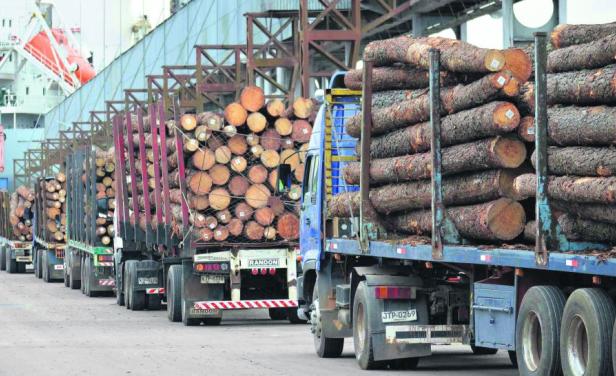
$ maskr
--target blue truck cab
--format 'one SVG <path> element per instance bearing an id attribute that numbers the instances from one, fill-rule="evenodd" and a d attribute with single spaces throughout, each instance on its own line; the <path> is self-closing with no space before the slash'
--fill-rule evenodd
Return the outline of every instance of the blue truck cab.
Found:
<path id="1" fill-rule="evenodd" d="M 611 357 L 587 354 L 612 354 L 612 332 L 616 315 L 612 285 L 616 272 L 616 259 L 597 255 L 609 247 L 604 244 L 572 243 L 557 234 L 559 247 L 550 250 L 542 261 L 539 247 L 484 247 L 465 242 L 444 244 L 440 256 L 430 241 L 412 241 L 369 228 L 367 243 L 360 239 L 361 218 L 336 218 L 328 214 L 328 200 L 338 193 L 357 191 L 360 187 L 346 184 L 342 175 L 343 166 L 350 161 L 361 161 L 358 140 L 347 135 L 344 129 L 346 119 L 362 112 L 362 92 L 344 89 L 344 72 L 338 72 L 332 77 L 316 119 L 306 158 L 301 200 L 300 231 L 301 274 L 298 279 L 299 316 L 309 318 L 316 353 L 320 357 L 337 357 L 341 355 L 346 337 L 353 337 L 355 355 L 361 368 L 416 368 L 421 358 L 431 355 L 433 344 L 468 344 L 473 353 L 482 355 L 495 354 L 498 350 L 508 351 L 512 364 L 520 366 L 520 374 L 553 374 L 562 368 L 588 370 L 613 366 Z M 538 195 L 537 216 L 550 217 L 549 205 L 542 206 Z M 611 334 L 581 342 L 573 340 L 592 332 Z"/>

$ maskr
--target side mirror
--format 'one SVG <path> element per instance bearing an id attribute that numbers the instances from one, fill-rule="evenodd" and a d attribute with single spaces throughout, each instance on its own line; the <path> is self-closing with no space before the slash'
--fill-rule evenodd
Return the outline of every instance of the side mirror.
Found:
<path id="1" fill-rule="evenodd" d="M 292 175 L 291 166 L 288 164 L 279 164 L 277 170 L 276 193 L 284 193 L 289 191 L 291 187 L 292 181 Z"/>

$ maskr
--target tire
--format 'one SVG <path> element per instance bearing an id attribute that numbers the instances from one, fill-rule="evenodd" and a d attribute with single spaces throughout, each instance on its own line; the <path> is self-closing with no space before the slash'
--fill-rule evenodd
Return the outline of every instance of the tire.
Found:
<path id="1" fill-rule="evenodd" d="M 81 287 L 81 279 L 77 279 L 75 276 L 75 263 L 74 261 L 75 257 L 72 253 L 69 257 L 69 266 L 70 270 L 69 277 L 69 287 L 74 290 L 76 289 L 80 289 Z"/>
<path id="2" fill-rule="evenodd" d="M 6 270 L 9 274 L 13 274 L 17 272 L 17 265 L 16 261 L 11 259 L 10 255 L 10 251 L 7 251 L 6 260 Z"/>
<path id="3" fill-rule="evenodd" d="M 127 262 L 125 262 L 124 265 L 123 286 L 124 297 L 125 305 L 126 309 L 130 309 L 131 304 L 129 287 L 131 282 L 127 267 Z"/>
<path id="4" fill-rule="evenodd" d="M 0 271 L 5 271 L 6 269 L 6 255 L 7 249 L 6 251 L 7 245 L 2 245 L 0 248 Z"/>
<path id="5" fill-rule="evenodd" d="M 527 291 L 522 300 L 516 324 L 516 352 L 518 367 L 520 375 L 547 376 L 561 374 L 560 353 L 559 347 L 560 327 L 565 301 L 565 297 L 561 290 L 553 286 L 534 286 Z M 540 348 L 536 345 L 540 343 Z"/>
<path id="6" fill-rule="evenodd" d="M 86 255 L 84 258 L 85 261 L 85 265 L 82 265 L 82 269 L 84 269 L 85 270 L 84 275 L 85 279 L 81 280 L 85 283 L 85 295 L 89 297 L 93 296 L 91 289 L 91 274 L 92 270 L 91 259 L 90 255 Z"/>
<path id="7" fill-rule="evenodd" d="M 130 260 L 126 262 L 126 272 L 129 276 L 128 281 L 130 282 L 127 287 L 129 300 L 130 300 L 130 310 L 137 311 L 144 310 L 146 306 L 146 297 L 144 291 L 135 291 L 133 287 L 133 281 L 136 274 L 138 260 Z"/>
<path id="8" fill-rule="evenodd" d="M 188 308 L 188 303 L 184 301 L 183 297 L 181 300 L 182 304 L 182 323 L 186 326 L 197 326 L 201 324 L 202 319 L 196 318 L 190 318 L 188 313 L 189 307 Z"/>
<path id="9" fill-rule="evenodd" d="M 338 358 L 342 353 L 344 345 L 344 338 L 334 338 L 324 337 L 322 334 L 322 325 L 319 304 L 318 283 L 315 283 L 315 286 L 313 290 L 313 295 L 312 304 L 313 308 L 311 312 L 311 330 L 313 334 L 313 340 L 315 351 L 320 358 Z"/>
<path id="10" fill-rule="evenodd" d="M 473 344 L 470 345 L 472 351 L 474 355 L 493 355 L 497 353 L 498 349 L 489 348 L 476 346 Z"/>
<path id="11" fill-rule="evenodd" d="M 616 311 L 613 301 L 605 291 L 597 288 L 581 288 L 574 291 L 569 297 L 565 306 L 562 318 L 560 346 L 562 367 L 564 376 L 591 375 L 609 375 L 612 371 L 612 336 Z"/>
<path id="12" fill-rule="evenodd" d="M 116 267 L 115 274 L 115 283 L 116 297 L 116 301 L 117 305 L 122 306 L 126 305 L 125 304 L 125 297 L 124 290 L 122 272 L 123 274 L 123 263 L 121 263 Z"/>
<path id="13" fill-rule="evenodd" d="M 172 322 L 178 322 L 182 321 L 182 301 L 181 297 L 182 277 L 182 265 L 171 265 L 168 271 L 166 287 L 167 299 L 167 317 Z"/>
<path id="14" fill-rule="evenodd" d="M 203 322 L 205 326 L 217 326 L 221 324 L 222 318 L 222 317 L 218 318 L 207 318 L 203 319 Z"/>
<path id="15" fill-rule="evenodd" d="M 353 337 L 355 356 L 359 366 L 364 370 L 375 369 L 383 367 L 383 362 L 374 360 L 373 348 L 371 334 L 371 323 L 369 318 L 367 290 L 366 283 L 363 281 L 359 283 L 355 293 L 355 297 L 353 305 Z"/>
<path id="16" fill-rule="evenodd" d="M 518 368 L 517 357 L 517 355 L 515 351 L 510 351 L 512 350 L 508 351 L 508 355 L 513 367 L 516 368 Z"/>
<path id="17" fill-rule="evenodd" d="M 63 274 L 64 278 L 63 277 L 64 286 L 68 288 L 70 285 L 70 284 L 67 271 L 68 268 L 66 267 L 65 266 Z"/>
<path id="18" fill-rule="evenodd" d="M 297 313 L 297 307 L 293 308 L 291 308 L 287 309 L 285 313 L 288 320 L 291 324 L 306 324 L 308 320 L 304 320 L 299 317 Z"/>
<path id="19" fill-rule="evenodd" d="M 285 309 L 271 308 L 268 311 L 270 319 L 276 321 L 282 320 L 286 320 L 287 318 L 287 313 Z"/>
<path id="20" fill-rule="evenodd" d="M 150 294 L 152 295 L 146 295 L 147 307 L 148 310 L 155 311 L 160 311 L 162 307 L 162 304 L 160 295 L 156 295 Z"/>
<path id="21" fill-rule="evenodd" d="M 49 268 L 47 258 L 48 257 L 47 250 L 42 250 L 42 256 L 40 260 L 42 271 L 42 278 L 44 282 L 48 283 L 50 282 L 49 273 Z"/>
<path id="22" fill-rule="evenodd" d="M 38 274 L 38 278 L 41 279 L 43 278 L 43 265 L 42 260 L 43 254 L 43 250 L 39 248 L 38 250 L 37 248 L 37 264 Z"/>

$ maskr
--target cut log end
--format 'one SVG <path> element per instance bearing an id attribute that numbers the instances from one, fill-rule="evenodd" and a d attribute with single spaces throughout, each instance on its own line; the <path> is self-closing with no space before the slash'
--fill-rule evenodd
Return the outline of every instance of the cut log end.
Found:
<path id="1" fill-rule="evenodd" d="M 493 120 L 495 124 L 506 130 L 513 130 L 519 124 L 520 120 L 520 114 L 516 106 L 511 103 L 507 102 L 501 102 L 496 108 L 493 114 Z"/>
<path id="2" fill-rule="evenodd" d="M 516 139 L 500 137 L 496 137 L 491 146 L 495 156 L 502 162 L 502 166 L 508 168 L 518 168 L 524 161 L 526 159 L 527 153 L 524 143 Z"/>
<path id="3" fill-rule="evenodd" d="M 260 110 L 265 104 L 265 96 L 263 91 L 260 87 L 254 86 L 246 86 L 242 91 L 240 95 L 240 102 L 243 107 L 247 110 L 251 112 L 255 112 Z"/>
<path id="4" fill-rule="evenodd" d="M 507 199 L 501 199 L 494 202 L 487 214 L 487 223 L 489 228 L 496 238 L 503 240 L 511 240 L 517 237 L 523 232 L 526 221 L 526 217 L 524 209 L 521 204 L 515 201 Z"/>
<path id="5" fill-rule="evenodd" d="M 244 124 L 247 120 L 248 114 L 245 108 L 241 104 L 237 103 L 231 103 L 225 108 L 224 115 L 226 121 L 230 124 L 236 126 L 240 126 Z"/>
<path id="6" fill-rule="evenodd" d="M 503 51 L 505 59 L 504 69 L 510 71 L 515 78 L 521 82 L 526 82 L 530 78 L 532 71 L 532 63 L 530 57 L 523 49 L 517 48 L 510 48 Z"/>
<path id="7" fill-rule="evenodd" d="M 485 55 L 484 61 L 484 65 L 487 71 L 492 72 L 497 72 L 503 69 L 505 65 L 506 59 L 504 53 L 498 50 L 489 50 Z"/>
<path id="8" fill-rule="evenodd" d="M 518 135 L 525 141 L 531 143 L 535 141 L 535 136 L 534 117 L 530 116 L 526 116 L 522 118 L 518 127 Z"/>

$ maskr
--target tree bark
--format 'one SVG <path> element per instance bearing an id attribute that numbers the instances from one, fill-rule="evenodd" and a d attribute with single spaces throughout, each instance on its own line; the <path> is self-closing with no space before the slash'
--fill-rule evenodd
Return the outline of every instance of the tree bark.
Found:
<path id="1" fill-rule="evenodd" d="M 578 218 L 566 214 L 558 217 L 557 221 L 563 233 L 568 240 L 589 242 L 616 243 L 616 225 Z M 536 235 L 536 221 L 530 221 L 526 226 L 524 233 L 525 238 L 535 241 Z"/>
<path id="2" fill-rule="evenodd" d="M 511 170 L 493 170 L 482 172 L 445 178 L 442 185 L 444 205 L 466 205 L 490 201 L 503 197 L 514 198 L 513 179 L 519 174 Z M 431 181 L 427 180 L 422 181 L 387 185 L 369 190 L 370 202 L 377 211 L 382 214 L 387 214 L 400 211 L 430 208 L 432 198 Z M 359 192 L 334 196 L 329 203 L 331 216 L 340 217 L 359 216 L 359 197 L 348 197 L 354 195 L 359 196 Z M 349 208 L 357 211 L 350 213 Z M 349 205 L 349 203 L 357 203 L 357 205 Z"/>
<path id="3" fill-rule="evenodd" d="M 555 175 L 599 176 L 605 177 L 612 176 L 616 173 L 616 150 L 612 148 L 599 147 L 573 146 L 571 147 L 549 147 L 547 150 L 548 162 L 548 173 Z M 536 152 L 533 152 L 530 160 L 535 167 L 536 157 Z"/>
<path id="4" fill-rule="evenodd" d="M 551 44 L 556 48 L 563 48 L 569 46 L 592 42 L 597 39 L 613 34 L 616 34 L 616 22 L 600 24 L 561 24 L 555 27 L 551 33 Z"/>
<path id="5" fill-rule="evenodd" d="M 414 90 L 387 90 L 378 92 L 374 92 L 372 96 L 372 107 L 375 108 L 389 107 L 393 104 L 410 100 L 415 99 L 422 96 L 427 95 L 429 89 L 418 89 Z"/>
<path id="6" fill-rule="evenodd" d="M 496 101 L 484 105 L 447 116 L 442 118 L 441 129 L 441 145 L 446 146 L 473 141 L 482 138 L 505 134 L 514 130 L 519 124 L 520 116 L 516 107 L 512 103 Z M 371 144 L 371 158 L 382 158 L 422 152 L 430 150 L 431 136 L 431 127 L 429 122 L 424 122 L 374 138 Z"/>
<path id="7" fill-rule="evenodd" d="M 447 71 L 468 73 L 481 72 L 495 72 L 501 70 L 505 63 L 505 57 L 500 51 L 480 48 L 458 40 L 438 37 L 428 37 L 412 38 L 408 36 L 401 36 L 391 39 L 374 41 L 368 44 L 364 51 L 364 60 L 373 60 L 376 66 L 386 66 L 395 63 L 405 63 L 425 69 L 429 69 L 429 50 L 434 47 L 441 51 L 441 67 Z"/>
<path id="8" fill-rule="evenodd" d="M 372 72 L 372 91 L 379 91 L 397 89 L 416 89 L 427 88 L 429 84 L 429 71 L 424 69 L 419 69 L 405 65 L 397 65 L 393 66 L 375 67 Z M 352 69 L 346 73 L 344 80 L 345 86 L 352 90 L 362 90 L 363 69 Z M 467 82 L 467 77 L 459 77 L 449 72 L 441 72 L 440 76 L 441 86 L 451 86 L 461 82 Z"/>
<path id="9" fill-rule="evenodd" d="M 511 78 L 510 74 L 502 72 L 485 76 L 482 78 L 467 85 L 459 85 L 449 88 L 444 88 L 441 92 L 441 115 L 451 114 L 487 103 L 496 98 L 504 86 Z M 402 102 L 398 102 L 386 107 L 373 109 L 372 116 L 372 135 L 378 135 L 412 124 L 428 120 L 430 112 L 430 103 L 427 95 L 423 95 L 413 99 Z M 358 138 L 361 134 L 361 113 L 349 118 L 346 124 L 346 130 L 349 135 Z"/>
<path id="10" fill-rule="evenodd" d="M 577 216 L 584 219 L 602 222 L 616 224 L 616 205 L 592 204 L 585 204 L 555 200 L 549 201 L 555 209 Z"/>
<path id="11" fill-rule="evenodd" d="M 551 198 L 568 202 L 583 203 L 610 204 L 616 203 L 616 177 L 582 177 L 564 176 L 560 177 L 552 176 L 548 178 L 548 194 Z M 524 199 L 530 197 L 535 197 L 537 183 L 535 174 L 524 174 L 514 178 L 514 191 L 517 199 Z"/>
<path id="12" fill-rule="evenodd" d="M 499 137 L 463 144 L 457 145 L 442 149 L 442 169 L 444 176 L 462 172 L 501 168 L 518 168 L 526 158 L 526 149 L 523 143 L 515 139 Z M 406 156 L 372 160 L 370 164 L 370 184 L 380 184 L 404 181 L 426 179 L 431 176 L 431 153 L 423 153 Z M 360 168 L 360 162 L 352 162 L 343 168 L 343 177 L 348 184 L 359 184 Z"/>
<path id="13" fill-rule="evenodd" d="M 451 207 L 447 209 L 448 216 L 454 224 L 462 237 L 473 239 L 491 241 L 503 240 L 507 241 L 512 240 L 523 232 L 526 221 L 524 209 L 518 202 L 506 198 L 502 198 L 491 202 L 468 206 Z M 430 210 L 413 212 L 391 217 L 393 227 L 401 231 L 419 235 L 432 232 L 432 214 Z"/>
<path id="14" fill-rule="evenodd" d="M 610 65 L 605 67 L 593 70 L 583 70 L 568 72 L 547 74 L 547 99 L 548 105 L 560 104 L 583 105 L 589 105 L 616 104 L 616 65 Z M 517 98 L 518 104 L 529 113 L 534 113 L 534 85 L 528 82 L 523 85 Z"/>
<path id="15" fill-rule="evenodd" d="M 585 69 L 591 69 L 598 68 L 615 63 L 616 45 L 616 34 L 612 34 L 602 38 L 594 40 L 588 43 L 559 49 L 550 52 L 548 56 L 547 67 L 548 73 L 561 72 Z"/>
<path id="16" fill-rule="evenodd" d="M 568 106 L 566 107 L 554 107 L 548 108 L 548 141 L 550 145 L 571 146 L 589 146 L 612 145 L 616 144 L 616 108 L 605 106 L 579 107 L 575 106 Z M 519 127 L 519 135 L 525 140 L 529 142 L 534 142 L 535 138 L 535 126 L 533 117 L 524 117 Z"/>

